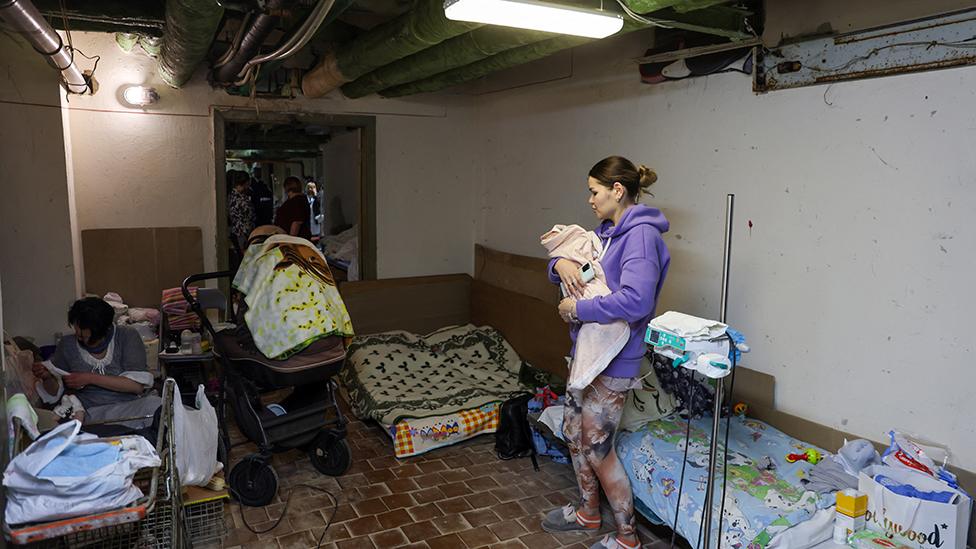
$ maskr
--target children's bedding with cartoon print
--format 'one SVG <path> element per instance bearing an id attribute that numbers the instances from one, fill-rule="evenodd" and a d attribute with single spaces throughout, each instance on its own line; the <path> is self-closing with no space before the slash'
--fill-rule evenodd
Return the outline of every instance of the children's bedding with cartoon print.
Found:
<path id="1" fill-rule="evenodd" d="M 445 328 L 425 336 L 399 331 L 356 337 L 348 350 L 348 367 L 339 375 L 348 399 L 358 417 L 374 419 L 384 426 L 393 440 L 397 457 L 406 457 L 458 442 L 479 434 L 495 432 L 498 421 L 498 405 L 514 393 L 525 390 L 518 380 L 523 361 L 495 328 L 467 326 Z"/>
<path id="2" fill-rule="evenodd" d="M 721 548 L 759 549 L 766 547 L 777 534 L 810 519 L 818 510 L 832 505 L 832 494 L 821 499 L 814 492 L 805 490 L 800 480 L 808 477 L 813 465 L 803 461 L 788 463 L 784 457 L 791 453 L 800 453 L 812 446 L 790 437 L 763 422 L 743 417 L 733 417 L 728 441 L 727 484 L 721 532 Z M 650 423 L 637 431 L 621 434 L 617 440 L 617 452 L 631 481 L 636 508 L 651 521 L 671 526 L 674 521 L 686 435 L 687 421 L 676 414 Z M 677 527 L 677 531 L 694 547 L 705 546 L 699 535 L 706 489 L 711 417 L 692 420 Z M 721 501 L 723 470 L 720 459 L 715 486 L 716 505 Z M 724 455 L 725 422 L 723 418 L 718 453 L 720 458 Z M 714 517 L 713 537 L 716 531 L 719 512 L 716 506 Z M 764 468 L 767 458 L 771 458 L 772 468 Z"/>

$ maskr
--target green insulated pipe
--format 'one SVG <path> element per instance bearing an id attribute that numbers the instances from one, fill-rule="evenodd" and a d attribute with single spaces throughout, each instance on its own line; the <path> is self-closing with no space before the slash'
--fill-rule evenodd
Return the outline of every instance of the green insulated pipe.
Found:
<path id="1" fill-rule="evenodd" d="M 321 97 L 345 83 L 353 81 L 374 70 L 477 28 L 482 25 L 450 21 L 445 16 L 442 0 L 418 0 L 413 9 L 391 21 L 378 26 L 349 43 L 342 45 L 337 51 L 327 54 L 319 64 L 303 76 L 302 87 L 304 95 L 310 97 Z"/>
<path id="2" fill-rule="evenodd" d="M 435 75 L 425 79 L 386 89 L 379 92 L 382 97 L 399 97 L 421 93 L 432 92 L 480 78 L 488 74 L 543 58 L 565 49 L 575 47 L 593 41 L 593 39 L 574 36 L 558 36 L 543 41 L 508 50 L 483 60 Z M 644 25 L 627 19 L 622 29 L 614 37 L 647 27 Z"/>
<path id="3" fill-rule="evenodd" d="M 395 86 L 424 79 L 449 70 L 476 62 L 504 51 L 549 39 L 558 36 L 551 33 L 516 29 L 489 25 L 451 39 L 378 69 L 342 86 L 342 93 L 350 98 L 358 98 Z"/>
<path id="4" fill-rule="evenodd" d="M 225 11 L 213 0 L 166 0 L 166 23 L 158 63 L 159 76 L 169 85 L 178 88 L 191 78 L 196 68 L 206 55 Z"/>

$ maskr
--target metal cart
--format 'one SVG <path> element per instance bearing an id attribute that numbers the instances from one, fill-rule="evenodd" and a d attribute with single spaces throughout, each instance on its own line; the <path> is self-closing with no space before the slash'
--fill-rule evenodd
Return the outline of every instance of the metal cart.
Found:
<path id="1" fill-rule="evenodd" d="M 143 491 L 144 496 L 127 507 L 107 512 L 11 528 L 4 523 L 4 533 L 10 545 L 27 546 L 33 548 L 92 548 L 96 549 L 135 548 L 158 549 L 181 547 L 185 545 L 183 523 L 181 519 L 181 491 L 179 478 L 175 463 L 175 450 L 172 440 L 173 419 L 172 414 L 174 398 L 178 395 L 175 382 L 168 380 L 163 384 L 163 402 L 156 444 L 161 463 L 158 467 L 142 469 L 136 475 L 133 482 Z M 20 428 L 15 439 L 15 452 L 21 452 L 31 441 Z"/>

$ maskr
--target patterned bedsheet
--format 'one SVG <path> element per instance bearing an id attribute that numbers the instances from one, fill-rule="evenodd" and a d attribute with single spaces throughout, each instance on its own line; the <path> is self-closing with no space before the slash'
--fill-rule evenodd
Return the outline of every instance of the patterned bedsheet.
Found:
<path id="1" fill-rule="evenodd" d="M 498 405 L 514 393 L 525 390 L 518 380 L 523 361 L 495 328 L 467 325 L 442 329 L 426 336 L 399 331 L 356 337 L 348 350 L 348 367 L 342 371 L 340 377 L 357 417 L 374 419 L 385 426 L 394 440 L 397 457 L 405 457 L 457 442 L 478 434 L 494 432 L 498 421 Z"/>
<path id="2" fill-rule="evenodd" d="M 787 463 L 784 456 L 795 453 L 812 446 L 792 438 L 764 423 L 750 418 L 733 417 L 729 438 L 728 477 L 723 518 L 721 547 L 758 549 L 766 546 L 776 534 L 808 519 L 820 508 L 828 507 L 833 502 L 823 501 L 814 493 L 803 488 L 800 480 L 807 477 L 813 466 L 805 462 Z M 672 526 L 674 519 L 685 445 L 686 421 L 675 415 L 649 423 L 638 431 L 621 434 L 617 441 L 617 451 L 631 481 L 637 509 L 650 520 Z M 692 421 L 677 530 L 694 547 L 704 546 L 698 543 L 706 486 L 711 417 Z M 721 501 L 723 467 L 719 465 L 715 490 L 715 502 Z M 764 471 L 756 463 L 765 456 L 772 458 L 776 469 Z M 718 511 L 717 507 L 714 516 L 713 537 L 717 529 Z M 725 422 L 723 418 L 720 442 L 724 442 Z M 723 456 L 724 444 L 719 444 L 719 456 Z"/>

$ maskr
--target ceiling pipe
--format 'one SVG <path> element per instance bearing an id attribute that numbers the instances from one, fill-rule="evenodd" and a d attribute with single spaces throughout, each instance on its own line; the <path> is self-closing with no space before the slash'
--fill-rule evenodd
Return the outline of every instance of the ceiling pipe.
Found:
<path id="1" fill-rule="evenodd" d="M 267 37 L 275 28 L 280 20 L 280 16 L 272 14 L 277 12 L 286 4 L 286 0 L 268 0 L 265 12 L 257 15 L 250 26 L 246 31 L 235 54 L 221 66 L 216 68 L 212 74 L 213 83 L 228 85 L 232 84 L 238 80 L 238 75 L 249 61 L 257 55 L 261 46 Z"/>
<path id="2" fill-rule="evenodd" d="M 36 51 L 47 58 L 49 64 L 61 72 L 62 83 L 69 93 L 82 94 L 90 91 L 90 81 L 73 61 L 73 54 L 63 42 L 60 36 L 47 22 L 33 4 L 27 0 L 0 0 L 0 18 L 11 27 L 25 37 Z"/>
<path id="3" fill-rule="evenodd" d="M 177 89 L 188 81 L 207 54 L 225 10 L 213 0 L 167 0 L 165 14 L 166 24 L 158 58 L 158 71 L 162 80 Z"/>
<path id="4" fill-rule="evenodd" d="M 337 51 L 328 53 L 314 68 L 303 75 L 302 84 L 303 94 L 308 97 L 320 97 L 343 85 L 379 68 L 477 28 L 482 25 L 451 21 L 445 17 L 442 0 L 418 0 L 411 10 L 391 21 L 380 25 L 361 35 L 348 44 L 343 44 Z"/>
<path id="5" fill-rule="evenodd" d="M 378 69 L 342 86 L 342 91 L 345 96 L 351 98 L 359 98 L 392 87 L 424 79 L 449 70 L 476 62 L 510 49 L 545 40 L 559 36 L 551 33 L 488 25 L 451 39 Z"/>

